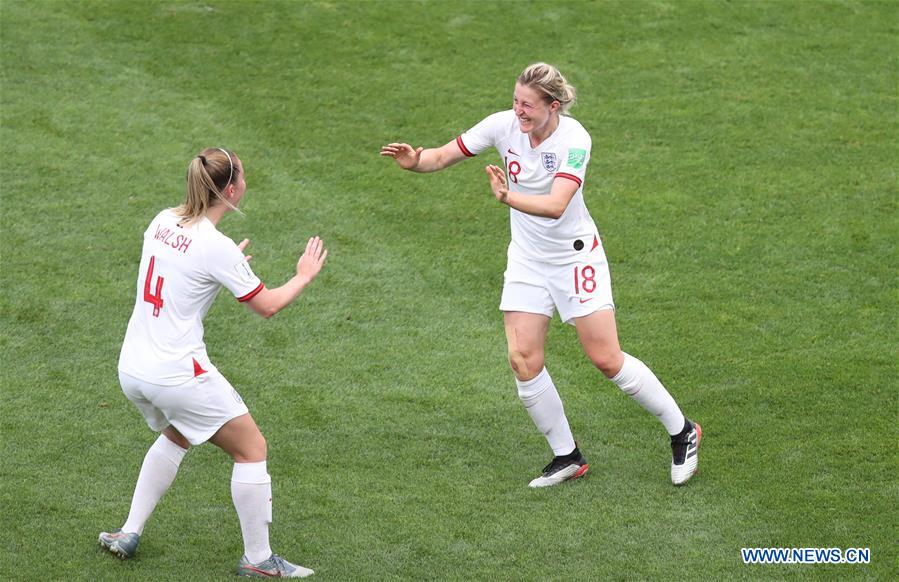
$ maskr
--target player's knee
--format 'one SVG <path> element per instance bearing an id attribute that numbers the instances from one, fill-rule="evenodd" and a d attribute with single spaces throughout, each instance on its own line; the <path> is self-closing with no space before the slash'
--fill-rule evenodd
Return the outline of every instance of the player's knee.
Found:
<path id="1" fill-rule="evenodd" d="M 529 353 L 519 350 L 509 349 L 509 363 L 516 377 L 522 381 L 527 381 L 537 376 L 544 367 L 544 359 L 542 353 Z"/>
<path id="2" fill-rule="evenodd" d="M 253 449 L 258 457 L 257 461 L 261 461 L 266 460 L 267 456 L 267 442 L 261 432 L 257 434 Z"/>
<path id="3" fill-rule="evenodd" d="M 597 368 L 608 378 L 614 377 L 620 370 L 623 363 L 623 353 L 619 350 L 602 350 L 600 351 L 592 352 L 589 356 L 592 363 Z"/>
<path id="4" fill-rule="evenodd" d="M 240 463 L 260 462 L 266 460 L 267 456 L 267 442 L 261 433 L 257 431 L 253 437 L 246 440 L 232 455 L 235 462 Z"/>

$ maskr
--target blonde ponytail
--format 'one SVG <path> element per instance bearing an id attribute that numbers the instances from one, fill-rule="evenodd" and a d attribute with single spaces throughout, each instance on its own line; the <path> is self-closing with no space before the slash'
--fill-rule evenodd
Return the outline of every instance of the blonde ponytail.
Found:
<path id="1" fill-rule="evenodd" d="M 225 188 L 239 178 L 241 167 L 233 162 L 235 158 L 233 153 L 221 148 L 206 148 L 193 158 L 189 164 L 186 177 L 187 185 L 187 191 L 185 201 L 174 210 L 178 216 L 188 223 L 197 221 L 205 215 L 211 206 L 219 202 L 242 214 L 240 210 L 228 201 L 223 194 Z"/>

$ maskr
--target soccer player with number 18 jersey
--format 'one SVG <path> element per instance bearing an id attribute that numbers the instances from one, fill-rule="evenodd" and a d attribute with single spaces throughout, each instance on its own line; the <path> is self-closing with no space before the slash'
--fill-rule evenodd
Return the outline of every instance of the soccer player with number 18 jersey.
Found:
<path id="1" fill-rule="evenodd" d="M 521 401 L 553 451 L 553 459 L 530 484 L 532 488 L 550 486 L 585 475 L 589 467 L 572 434 L 559 393 L 544 364 L 544 343 L 551 317 L 557 310 L 562 320 L 575 326 L 582 347 L 594 365 L 623 391 L 660 420 L 671 437 L 672 454 L 671 479 L 676 486 L 687 482 L 697 470 L 701 427 L 685 417 L 668 391 L 642 361 L 622 351 L 618 341 L 608 264 L 600 235 L 584 203 L 583 188 L 591 152 L 591 137 L 579 122 L 565 114 L 575 101 L 575 91 L 556 68 L 542 62 L 527 67 L 516 81 L 512 109 L 495 113 L 438 149 L 413 148 L 404 142 L 384 145 L 381 155 L 393 158 L 402 169 L 418 172 L 435 172 L 493 147 L 499 154 L 506 168 L 488 165 L 485 169 L 496 200 L 510 207 L 511 234 L 501 302 L 509 356 Z"/>

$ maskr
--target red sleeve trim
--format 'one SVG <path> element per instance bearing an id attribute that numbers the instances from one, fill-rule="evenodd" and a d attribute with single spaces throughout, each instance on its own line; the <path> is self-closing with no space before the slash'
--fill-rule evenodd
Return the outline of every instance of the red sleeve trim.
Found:
<path id="1" fill-rule="evenodd" d="M 456 142 L 463 154 L 468 157 L 475 157 L 475 154 L 470 152 L 463 142 L 460 135 L 456 138 Z"/>
<path id="2" fill-rule="evenodd" d="M 571 180 L 575 182 L 580 186 L 582 185 L 582 180 L 578 177 L 574 175 L 560 172 L 555 175 L 555 178 L 565 178 Z"/>
<path id="3" fill-rule="evenodd" d="M 263 290 L 265 288 L 264 284 L 260 282 L 260 284 L 252 291 L 241 297 L 236 299 L 240 302 L 245 302 L 250 300 Z"/>

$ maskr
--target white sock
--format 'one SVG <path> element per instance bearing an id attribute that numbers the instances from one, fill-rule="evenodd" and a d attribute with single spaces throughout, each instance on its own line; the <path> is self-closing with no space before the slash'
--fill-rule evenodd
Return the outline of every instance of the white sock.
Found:
<path id="1" fill-rule="evenodd" d="M 132 533 L 142 534 L 145 524 L 158 502 L 171 485 L 176 475 L 181 462 L 187 450 L 180 447 L 161 434 L 149 449 L 145 456 L 136 485 L 128 518 L 122 527 L 122 531 Z"/>
<path id="2" fill-rule="evenodd" d="M 267 472 L 266 461 L 251 463 L 234 463 L 231 485 L 232 498 L 240 521 L 246 556 L 251 563 L 257 564 L 266 560 L 273 554 L 269 544 L 269 525 L 272 520 L 272 496 L 271 479 Z"/>
<path id="3" fill-rule="evenodd" d="M 576 447 L 564 410 L 562 402 L 555 386 L 545 367 L 536 377 L 527 381 L 516 380 L 518 395 L 538 429 L 543 433 L 555 455 L 559 456 L 571 453 Z"/>
<path id="4" fill-rule="evenodd" d="M 670 435 L 675 435 L 681 432 L 685 423 L 684 416 L 673 398 L 649 368 L 640 360 L 624 352 L 624 363 L 617 375 L 611 379 L 621 390 L 635 400 L 645 409 L 659 418 Z"/>

